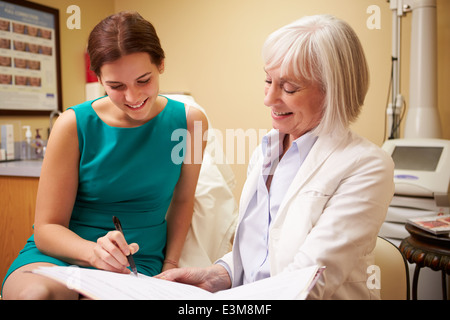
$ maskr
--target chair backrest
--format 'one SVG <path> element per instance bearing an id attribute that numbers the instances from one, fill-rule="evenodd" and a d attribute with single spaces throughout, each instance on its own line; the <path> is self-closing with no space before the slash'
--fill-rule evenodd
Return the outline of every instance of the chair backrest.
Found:
<path id="1" fill-rule="evenodd" d="M 406 260 L 397 246 L 382 237 L 378 237 L 376 246 L 374 251 L 375 255 L 375 263 L 380 269 L 380 294 L 382 300 L 409 300 L 410 291 L 409 284 L 409 268 Z"/>
<path id="2" fill-rule="evenodd" d="M 208 135 L 207 144 L 203 156 L 203 160 L 195 192 L 193 217 L 178 264 L 179 267 L 207 267 L 231 250 L 234 233 L 238 217 L 238 206 L 233 193 L 235 185 L 235 176 L 227 161 L 220 142 L 216 143 L 215 131 L 208 118 Z M 163 94 L 168 97 L 199 109 L 207 115 L 206 111 L 198 104 L 192 96 L 184 94 Z"/>

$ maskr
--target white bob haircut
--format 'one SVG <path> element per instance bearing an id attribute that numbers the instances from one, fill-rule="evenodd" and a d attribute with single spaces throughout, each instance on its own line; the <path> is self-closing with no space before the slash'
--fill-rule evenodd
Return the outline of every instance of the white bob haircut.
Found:
<path id="1" fill-rule="evenodd" d="M 360 113 L 369 85 L 369 71 L 362 46 L 354 30 L 345 22 L 331 15 L 317 15 L 304 17 L 273 32 L 264 43 L 262 54 L 266 69 L 279 68 L 281 76 L 319 84 L 324 94 L 323 113 L 320 123 L 314 130 L 315 135 L 338 133 L 348 129 L 351 122 L 355 121 Z"/>

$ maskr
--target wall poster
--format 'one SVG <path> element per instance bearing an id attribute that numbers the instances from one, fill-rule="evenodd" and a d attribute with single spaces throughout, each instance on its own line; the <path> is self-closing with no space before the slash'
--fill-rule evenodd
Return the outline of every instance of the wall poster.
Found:
<path id="1" fill-rule="evenodd" d="M 60 61 L 59 22 L 59 10 L 27 1 L 17 0 L 0 0 L 0 115 L 41 115 L 48 114 L 54 110 L 62 111 Z"/>

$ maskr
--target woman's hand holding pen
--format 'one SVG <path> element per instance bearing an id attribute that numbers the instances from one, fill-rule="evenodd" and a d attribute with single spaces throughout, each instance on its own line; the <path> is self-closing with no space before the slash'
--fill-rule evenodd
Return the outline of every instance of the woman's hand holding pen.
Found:
<path id="1" fill-rule="evenodd" d="M 98 239 L 96 244 L 94 247 L 91 265 L 96 268 L 119 273 L 125 273 L 127 274 L 131 272 L 128 268 L 129 264 L 127 257 L 128 255 L 136 253 L 139 249 L 138 244 L 134 243 L 128 244 L 125 239 L 122 233 L 118 231 L 110 231 L 105 236 Z"/>

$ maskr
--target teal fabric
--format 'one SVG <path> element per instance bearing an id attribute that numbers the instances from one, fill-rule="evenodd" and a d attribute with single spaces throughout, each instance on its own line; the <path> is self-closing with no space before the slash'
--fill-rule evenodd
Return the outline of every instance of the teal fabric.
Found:
<path id="1" fill-rule="evenodd" d="M 117 216 L 121 221 L 125 237 L 128 243 L 138 242 L 140 249 L 133 257 L 139 272 L 152 276 L 161 271 L 166 241 L 166 223 L 165 216 L 172 198 L 174 188 L 180 176 L 181 162 L 184 158 L 186 131 L 186 116 L 184 104 L 169 99 L 166 107 L 154 118 L 145 124 L 135 128 L 121 128 L 109 126 L 99 118 L 92 107 L 92 100 L 73 107 L 76 114 L 78 137 L 81 156 L 79 170 L 79 186 L 69 228 L 84 239 L 95 241 L 114 228 L 112 220 L 113 215 Z M 37 262 L 49 262 L 57 265 L 66 266 L 65 262 L 42 254 L 36 247 L 32 236 L 9 269 L 5 278 L 16 269 L 27 264 Z"/>

